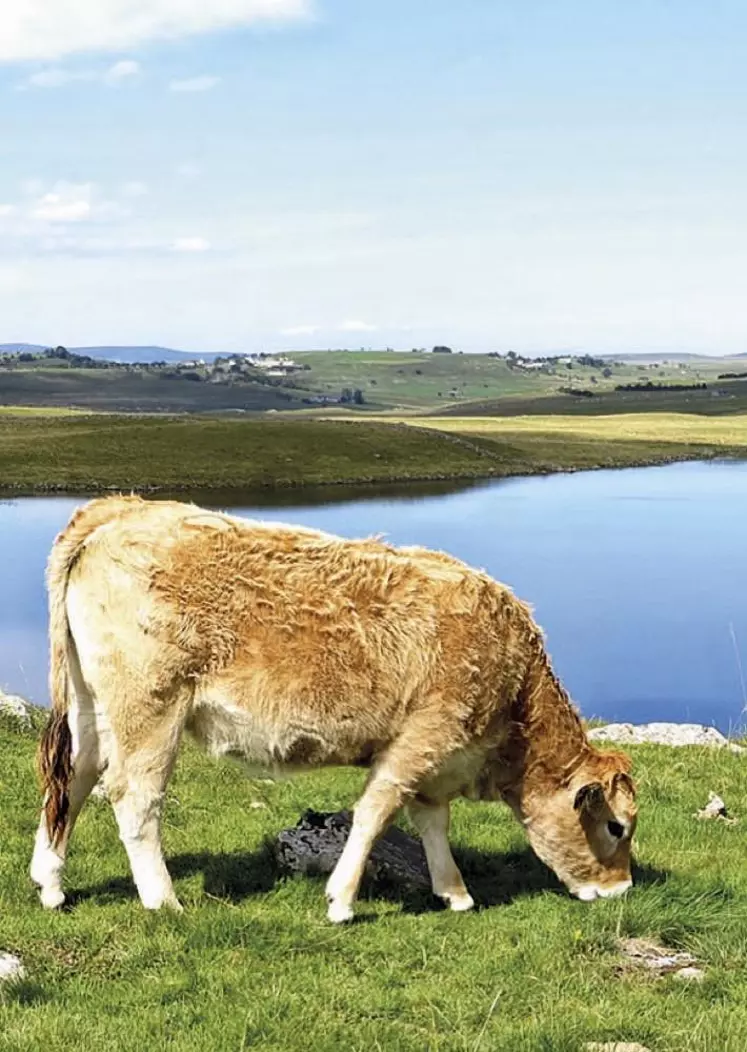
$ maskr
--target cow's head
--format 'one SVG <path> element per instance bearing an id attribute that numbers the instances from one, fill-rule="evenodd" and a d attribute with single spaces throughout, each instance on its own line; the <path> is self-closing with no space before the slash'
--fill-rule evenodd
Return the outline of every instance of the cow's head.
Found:
<path id="1" fill-rule="evenodd" d="M 623 754 L 591 751 L 566 787 L 552 789 L 545 795 L 537 793 L 525 802 L 524 823 L 532 846 L 538 855 L 556 874 L 576 897 L 585 901 L 618 895 L 631 886 L 631 841 L 636 823 L 635 789 L 629 774 L 631 761 Z"/>

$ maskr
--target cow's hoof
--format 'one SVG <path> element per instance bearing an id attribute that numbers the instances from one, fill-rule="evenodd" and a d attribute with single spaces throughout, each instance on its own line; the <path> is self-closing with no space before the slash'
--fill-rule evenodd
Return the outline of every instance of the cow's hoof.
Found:
<path id="1" fill-rule="evenodd" d="M 43 907 L 51 910 L 60 908 L 65 903 L 65 894 L 61 889 L 49 888 L 44 888 L 40 890 L 40 900 Z"/>
<path id="2" fill-rule="evenodd" d="M 149 901 L 143 901 L 144 908 L 150 911 L 157 911 L 161 910 L 170 911 L 176 913 L 183 913 L 183 907 L 179 901 L 174 895 L 163 899 L 156 899 Z"/>
<path id="3" fill-rule="evenodd" d="M 464 912 L 473 909 L 475 904 L 471 895 L 465 893 L 460 895 L 444 895 L 443 898 L 451 911 L 458 912 Z"/>
<path id="4" fill-rule="evenodd" d="M 354 916 L 354 912 L 353 907 L 333 900 L 329 902 L 327 914 L 329 921 L 336 924 L 346 923 L 352 921 Z"/>

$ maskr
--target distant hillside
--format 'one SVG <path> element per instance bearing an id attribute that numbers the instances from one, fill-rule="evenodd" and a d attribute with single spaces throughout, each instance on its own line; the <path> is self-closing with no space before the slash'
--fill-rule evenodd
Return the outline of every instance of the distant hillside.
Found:
<path id="1" fill-rule="evenodd" d="M 181 362 L 199 359 L 210 361 L 227 352 L 189 352 L 157 346 L 94 346 L 90 347 L 68 347 L 71 352 L 98 359 L 128 363 L 150 363 L 159 361 L 170 362 Z"/>
<path id="2" fill-rule="evenodd" d="M 183 362 L 198 359 L 210 361 L 222 355 L 226 356 L 229 352 L 189 352 L 157 346 L 97 346 L 83 347 L 66 345 L 68 350 L 76 354 L 85 355 L 96 359 L 128 363 L 150 363 L 159 361 L 170 362 Z M 39 352 L 56 344 L 34 345 L 23 343 L 0 343 L 0 353 Z"/>
<path id="3" fill-rule="evenodd" d="M 0 346 L 0 354 L 13 354 L 26 352 L 33 353 L 39 352 L 45 349 L 43 345 L 33 345 L 25 343 L 2 343 Z"/>

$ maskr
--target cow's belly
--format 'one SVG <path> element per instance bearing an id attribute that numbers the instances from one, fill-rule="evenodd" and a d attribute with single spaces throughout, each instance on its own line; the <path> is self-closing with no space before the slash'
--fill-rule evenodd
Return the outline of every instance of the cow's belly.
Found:
<path id="1" fill-rule="evenodd" d="M 250 710 L 217 693 L 208 693 L 197 698 L 186 728 L 213 757 L 229 757 L 240 761 L 252 772 L 282 777 L 307 769 L 343 765 L 369 766 L 378 750 L 376 744 L 360 740 L 353 727 L 345 726 L 321 728 L 317 723 L 304 722 L 302 718 L 275 720 L 266 712 Z"/>

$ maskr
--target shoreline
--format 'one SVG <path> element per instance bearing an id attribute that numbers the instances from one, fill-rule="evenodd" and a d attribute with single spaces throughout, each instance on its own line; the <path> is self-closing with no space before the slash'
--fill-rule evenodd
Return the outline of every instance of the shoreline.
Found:
<path id="1" fill-rule="evenodd" d="M 211 481 L 121 483 L 115 484 L 93 481 L 82 484 L 78 481 L 31 483 L 0 483 L 0 500 L 46 496 L 100 496 L 124 492 L 146 495 L 187 493 L 196 491 L 213 492 L 270 493 L 300 490 L 347 487 L 402 487 L 409 484 L 487 482 L 513 479 L 546 477 L 598 471 L 615 471 L 669 466 L 680 463 L 736 462 L 747 459 L 746 451 L 698 450 L 689 454 L 685 452 L 669 455 L 643 457 L 625 462 L 550 466 L 517 465 L 515 470 L 510 467 L 484 471 L 457 471 L 451 472 L 379 475 L 375 476 L 363 474 L 323 479 L 315 478 L 278 478 L 271 480 L 261 478 L 244 482 Z"/>

